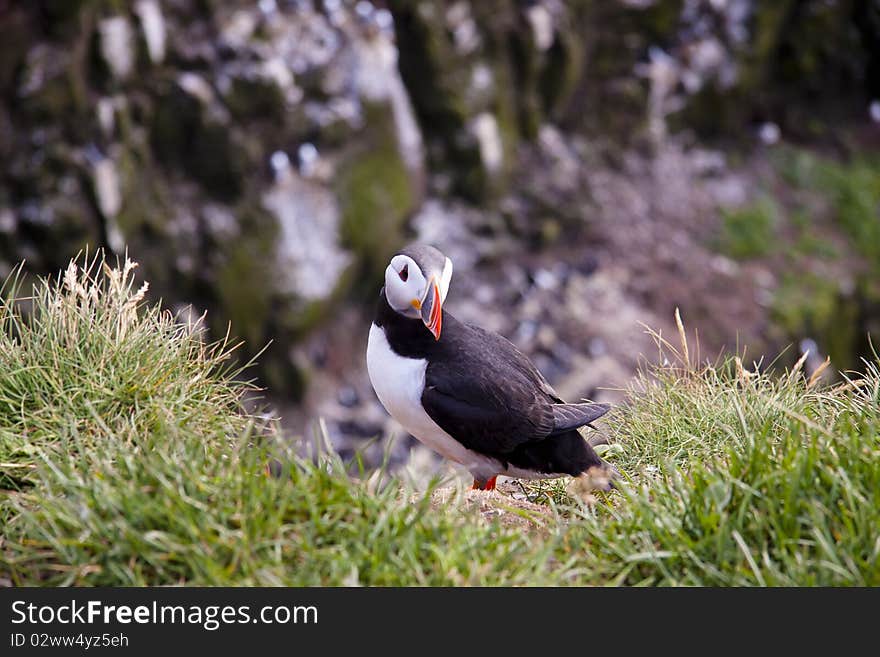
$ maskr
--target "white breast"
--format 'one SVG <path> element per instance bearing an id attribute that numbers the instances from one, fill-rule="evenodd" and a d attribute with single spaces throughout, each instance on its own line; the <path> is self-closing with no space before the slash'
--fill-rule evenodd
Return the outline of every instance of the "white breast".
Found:
<path id="1" fill-rule="evenodd" d="M 495 459 L 481 455 L 464 447 L 431 419 L 422 406 L 421 397 L 424 389 L 427 360 L 401 357 L 391 349 L 383 329 L 373 324 L 370 329 L 367 352 L 367 363 L 370 380 L 379 399 L 389 414 L 420 442 L 449 459 L 465 466 L 477 477 L 488 477 L 501 472 L 501 464 Z"/>

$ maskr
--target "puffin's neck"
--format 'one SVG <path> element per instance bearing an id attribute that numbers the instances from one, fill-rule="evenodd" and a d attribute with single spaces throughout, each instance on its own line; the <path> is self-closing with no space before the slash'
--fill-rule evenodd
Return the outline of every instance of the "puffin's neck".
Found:
<path id="1" fill-rule="evenodd" d="M 395 311 L 389 304 L 382 287 L 374 319 L 374 324 L 383 329 L 387 340 L 393 351 L 401 356 L 409 358 L 426 358 L 437 349 L 438 342 L 420 319 L 408 318 Z M 447 314 L 443 312 L 443 321 L 446 321 Z"/>

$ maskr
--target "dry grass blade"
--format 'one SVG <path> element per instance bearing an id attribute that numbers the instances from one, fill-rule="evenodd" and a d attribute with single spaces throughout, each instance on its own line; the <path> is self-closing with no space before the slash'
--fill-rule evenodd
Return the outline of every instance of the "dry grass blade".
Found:
<path id="1" fill-rule="evenodd" d="M 813 388 L 821 379 L 823 374 L 830 365 L 831 360 L 829 355 L 822 364 L 816 368 L 816 369 L 811 375 L 807 382 L 807 389 Z"/>
<path id="2" fill-rule="evenodd" d="M 677 329 L 678 329 L 680 341 L 682 349 L 682 356 L 687 369 L 691 369 L 691 364 L 687 338 L 683 323 L 681 317 L 679 308 L 675 308 L 675 320 Z"/>
<path id="3" fill-rule="evenodd" d="M 801 356 L 792 368 L 789 373 L 788 377 L 790 381 L 794 381 L 798 375 L 801 371 L 806 361 L 810 354 L 810 350 L 805 350 Z"/>

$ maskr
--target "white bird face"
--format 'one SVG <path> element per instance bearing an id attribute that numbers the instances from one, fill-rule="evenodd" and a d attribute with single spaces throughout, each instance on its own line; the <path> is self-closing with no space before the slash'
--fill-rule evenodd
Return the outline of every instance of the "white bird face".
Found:
<path id="1" fill-rule="evenodd" d="M 418 257 L 423 261 L 423 267 L 412 257 L 402 252 L 393 257 L 385 272 L 385 296 L 392 309 L 404 316 L 415 319 L 422 319 L 425 325 L 439 341 L 442 317 L 442 305 L 448 292 L 452 274 L 452 264 L 450 259 L 430 247 L 420 247 L 418 251 L 414 251 L 415 256 L 429 254 L 430 258 Z M 426 260 L 442 262 L 442 270 L 429 264 L 424 264 Z"/>
<path id="2" fill-rule="evenodd" d="M 415 261 L 408 256 L 400 254 L 393 257 L 385 272 L 385 285 L 386 297 L 390 306 L 399 313 L 412 318 L 419 318 L 422 299 L 426 296 L 427 286 L 427 279 Z"/>

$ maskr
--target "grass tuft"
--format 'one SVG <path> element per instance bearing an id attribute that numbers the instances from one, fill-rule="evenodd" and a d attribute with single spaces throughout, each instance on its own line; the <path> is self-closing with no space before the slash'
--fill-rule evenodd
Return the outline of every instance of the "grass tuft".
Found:
<path id="1" fill-rule="evenodd" d="M 612 420 L 616 442 L 624 447 L 620 464 L 630 477 L 617 502 L 585 514 L 568 528 L 589 550 L 593 567 L 591 582 L 635 585 L 877 585 L 880 581 L 880 424 L 880 372 L 877 361 L 866 363 L 866 372 L 835 388 L 819 388 L 815 378 L 806 379 L 798 368 L 780 377 L 743 369 L 738 358 L 696 369 L 678 364 L 644 370 L 629 391 L 629 402 Z"/>
<path id="2" fill-rule="evenodd" d="M 205 344 L 199 331 L 176 324 L 169 313 L 143 303 L 144 288 L 133 284 L 134 262 L 111 268 L 98 258 L 79 266 L 74 262 L 57 281 L 44 280 L 30 297 L 23 297 L 13 283 L 7 287 L 0 340 L 0 383 L 0 478 L 0 584 L 107 585 L 523 584 L 556 582 L 558 576 L 548 567 L 550 545 L 531 544 L 529 536 L 455 502 L 435 509 L 432 487 L 420 494 L 403 491 L 396 480 L 378 486 L 375 476 L 366 485 L 347 476 L 345 465 L 331 453 L 309 459 L 298 458 L 273 428 L 244 413 L 240 402 L 248 387 L 228 365 L 230 349 L 225 343 Z M 279 459 L 284 465 L 281 477 L 267 476 L 267 465 Z"/>
<path id="3" fill-rule="evenodd" d="M 13 276 L 4 289 L 0 328 L 0 585 L 879 585 L 880 576 L 880 358 L 831 388 L 803 375 L 800 364 L 780 375 L 745 366 L 738 357 L 701 365 L 679 318 L 679 349 L 656 334 L 662 366 L 644 366 L 604 425 L 612 440 L 603 453 L 621 472 L 618 490 L 585 504 L 568 496 L 565 479 L 516 486 L 514 496 L 442 488 L 437 480 L 420 493 L 386 472 L 350 477 L 348 465 L 324 448 L 305 457 L 270 424 L 244 413 L 241 397 L 251 388 L 229 364 L 227 343 L 206 344 L 198 330 L 176 324 L 167 312 L 143 302 L 144 287 L 135 284 L 133 262 L 110 268 L 98 258 L 71 266 L 58 280 L 44 280 L 29 298 L 22 296 Z"/>
<path id="4" fill-rule="evenodd" d="M 84 259 L 82 267 L 74 260 L 57 280 L 43 280 L 30 296 L 22 296 L 16 274 L 6 283 L 0 314 L 0 458 L 0 486 L 8 487 L 30 482 L 38 460 L 62 448 L 87 450 L 107 447 L 108 435 L 146 435 L 170 424 L 198 432 L 222 431 L 238 434 L 248 422 L 239 411 L 241 398 L 249 386 L 234 380 L 241 370 L 232 370 L 228 357 L 234 347 L 224 341 L 206 346 L 200 332 L 176 324 L 168 311 L 143 305 L 148 283 L 136 287 L 134 273 L 137 265 L 128 259 L 114 269 L 99 256 Z"/>

